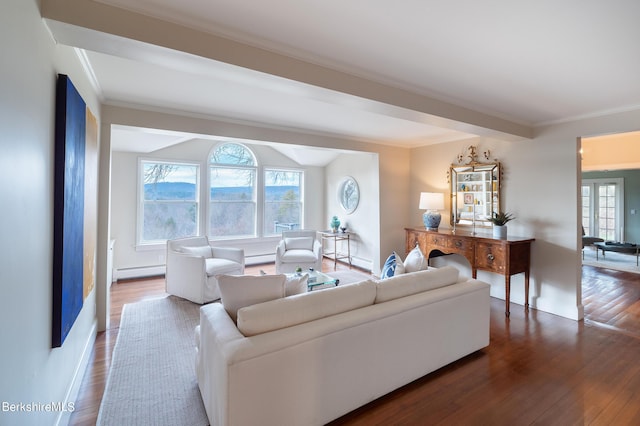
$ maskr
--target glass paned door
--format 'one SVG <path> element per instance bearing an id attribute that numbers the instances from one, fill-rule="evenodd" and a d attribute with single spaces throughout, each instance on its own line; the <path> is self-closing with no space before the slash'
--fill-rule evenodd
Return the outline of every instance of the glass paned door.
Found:
<path id="1" fill-rule="evenodd" d="M 617 222 L 616 218 L 617 214 L 616 210 L 617 200 L 617 184 L 600 184 L 598 187 L 598 235 L 606 240 L 619 240 L 616 236 Z"/>
<path id="2" fill-rule="evenodd" d="M 623 179 L 617 178 L 615 179 L 586 179 L 582 181 L 582 223 L 586 235 L 602 238 L 609 241 L 619 241 L 623 240 L 624 231 L 623 214 L 624 209 L 623 202 L 624 184 Z"/>

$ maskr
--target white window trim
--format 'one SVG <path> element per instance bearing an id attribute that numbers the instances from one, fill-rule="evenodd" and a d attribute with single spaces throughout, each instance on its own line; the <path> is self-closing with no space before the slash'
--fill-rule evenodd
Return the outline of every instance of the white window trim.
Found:
<path id="1" fill-rule="evenodd" d="M 211 148 L 206 159 L 206 180 L 207 184 L 206 197 L 206 206 L 204 210 L 205 220 L 205 234 L 209 240 L 214 241 L 243 240 L 260 238 L 260 205 L 260 193 L 259 189 L 261 184 L 260 168 L 260 164 L 254 151 L 244 144 L 236 141 L 220 141 Z M 212 199 L 211 198 L 211 167 L 221 168 L 255 170 L 255 189 L 253 202 L 255 211 L 254 224 L 255 234 L 242 236 L 224 236 L 216 237 L 211 235 L 210 219 Z M 213 163 L 211 160 L 213 153 L 221 146 L 228 144 L 240 145 L 250 153 L 253 159 L 254 165 L 252 166 L 223 163 Z"/>
<path id="2" fill-rule="evenodd" d="M 587 185 L 591 187 L 590 194 L 590 207 L 591 211 L 590 216 L 590 229 L 594 230 L 598 229 L 597 223 L 598 217 L 596 210 L 596 204 L 595 199 L 597 196 L 596 185 L 616 184 L 616 223 L 619 225 L 615 231 L 615 237 L 617 241 L 623 241 L 625 233 L 624 231 L 625 227 L 624 200 L 625 193 L 624 188 L 624 178 L 596 178 L 594 179 L 582 179 L 582 186 Z"/>
<path id="3" fill-rule="evenodd" d="M 196 166 L 196 235 L 200 235 L 201 195 L 200 185 L 201 177 L 201 164 L 197 162 L 155 158 L 147 157 L 138 157 L 137 166 L 137 180 L 136 195 L 137 199 L 136 242 L 136 250 L 141 251 L 166 246 L 166 241 L 156 240 L 147 242 L 142 240 L 144 213 L 144 201 L 143 196 L 144 192 L 142 188 L 144 182 L 143 173 L 143 167 L 144 163 L 168 164 L 186 166 Z"/>
<path id="4" fill-rule="evenodd" d="M 265 215 L 266 211 L 265 207 L 266 203 L 266 173 L 269 171 L 293 172 L 301 174 L 300 185 L 300 209 L 301 214 L 300 223 L 300 229 L 304 229 L 305 223 L 305 211 L 304 207 L 305 203 L 305 169 L 289 167 L 278 167 L 264 166 L 262 172 L 262 220 L 261 237 L 274 237 L 278 234 L 266 233 L 266 224 Z"/>

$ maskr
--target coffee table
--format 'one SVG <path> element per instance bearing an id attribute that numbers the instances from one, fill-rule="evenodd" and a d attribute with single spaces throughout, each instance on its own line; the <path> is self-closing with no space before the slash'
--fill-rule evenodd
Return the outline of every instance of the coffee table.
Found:
<path id="1" fill-rule="evenodd" d="M 604 259 L 605 255 L 605 252 L 608 251 L 635 254 L 636 258 L 636 265 L 639 266 L 640 246 L 636 244 L 629 243 L 607 242 L 595 242 L 594 244 L 596 247 L 596 258 L 598 261 L 598 250 L 602 250 L 602 255 Z"/>
<path id="2" fill-rule="evenodd" d="M 324 285 L 333 285 L 338 286 L 339 282 L 339 279 L 333 278 L 321 272 L 313 270 L 315 271 L 311 271 L 303 272 L 309 275 L 307 286 L 307 290 L 311 291 L 315 288 Z"/>

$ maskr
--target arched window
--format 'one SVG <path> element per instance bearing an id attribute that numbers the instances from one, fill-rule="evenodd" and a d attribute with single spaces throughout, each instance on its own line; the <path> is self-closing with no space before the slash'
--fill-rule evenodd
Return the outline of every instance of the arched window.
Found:
<path id="1" fill-rule="evenodd" d="M 254 154 L 246 147 L 237 143 L 221 143 L 214 148 L 209 158 L 209 179 L 210 191 L 209 220 L 208 233 L 210 238 L 217 239 L 235 237 L 256 237 L 256 187 L 257 163 Z"/>

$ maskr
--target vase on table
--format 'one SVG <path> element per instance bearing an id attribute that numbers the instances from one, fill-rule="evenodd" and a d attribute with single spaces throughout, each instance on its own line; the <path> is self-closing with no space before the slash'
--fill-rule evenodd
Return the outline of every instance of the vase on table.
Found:
<path id="1" fill-rule="evenodd" d="M 502 239 L 506 239 L 507 237 L 507 226 L 505 225 L 493 225 L 493 237 L 495 238 Z"/>
<path id="2" fill-rule="evenodd" d="M 333 232 L 336 233 L 337 233 L 338 229 L 339 228 L 341 223 L 338 217 L 337 216 L 333 216 L 331 222 L 330 221 L 330 226 Z"/>

